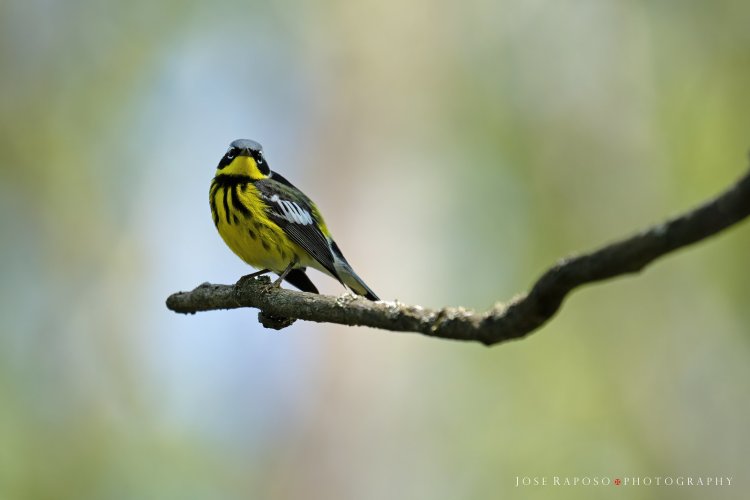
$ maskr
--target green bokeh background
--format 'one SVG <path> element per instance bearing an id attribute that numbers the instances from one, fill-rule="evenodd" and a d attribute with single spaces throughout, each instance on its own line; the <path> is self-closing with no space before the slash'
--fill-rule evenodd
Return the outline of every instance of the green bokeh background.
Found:
<path id="1" fill-rule="evenodd" d="M 704 200 L 741 174 L 750 142 L 750 3 L 723 1 L 576 1 L 356 2 L 155 2 L 5 0 L 0 7 L 0 135 L 0 499 L 261 499 L 746 498 L 750 443 L 750 299 L 748 224 L 661 261 L 646 273 L 576 292 L 553 322 L 525 340 L 489 349 L 406 334 L 300 323 L 278 334 L 262 330 L 251 310 L 180 316 L 165 310 L 166 295 L 207 281 L 230 283 L 250 270 L 222 244 L 211 223 L 206 192 L 215 166 L 230 140 L 247 136 L 263 143 L 271 165 L 315 198 L 348 259 L 381 297 L 436 307 L 449 304 L 486 308 L 521 291 L 554 259 L 610 241 Z M 682 475 L 734 477 L 731 488 L 515 487 L 517 476 L 677 477 Z M 340 285 L 316 273 L 313 278 L 325 293 L 341 293 Z"/>

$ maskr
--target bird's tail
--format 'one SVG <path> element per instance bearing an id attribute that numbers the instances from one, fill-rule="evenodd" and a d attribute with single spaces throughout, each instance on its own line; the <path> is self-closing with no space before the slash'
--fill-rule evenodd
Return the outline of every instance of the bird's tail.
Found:
<path id="1" fill-rule="evenodd" d="M 335 242 L 331 242 L 334 255 L 334 267 L 339 281 L 358 295 L 363 296 L 372 301 L 376 301 L 380 300 L 378 297 L 354 271 L 346 260 Z"/>

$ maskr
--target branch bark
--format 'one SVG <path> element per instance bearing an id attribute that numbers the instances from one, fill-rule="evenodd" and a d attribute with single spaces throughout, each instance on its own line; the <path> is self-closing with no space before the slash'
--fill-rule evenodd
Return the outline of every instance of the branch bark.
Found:
<path id="1" fill-rule="evenodd" d="M 269 278 L 242 278 L 234 285 L 203 284 L 191 291 L 172 294 L 166 302 L 168 308 L 178 313 L 192 313 L 211 310 L 250 307 L 260 309 L 259 320 L 268 328 L 281 329 L 300 319 L 310 321 L 365 326 L 394 331 L 415 332 L 438 338 L 480 342 L 489 346 L 509 340 L 522 338 L 545 324 L 559 309 L 565 297 L 574 289 L 583 285 L 638 272 L 657 259 L 676 250 L 707 238 L 739 222 L 750 215 L 750 170 L 744 176 L 718 196 L 693 209 L 659 224 L 647 228 L 636 234 L 593 251 L 561 259 L 536 281 L 529 292 L 520 295 L 505 303 L 498 303 L 487 312 L 476 312 L 460 307 L 432 309 L 392 302 L 374 302 L 348 295 L 337 297 L 313 294 L 271 287 Z"/>

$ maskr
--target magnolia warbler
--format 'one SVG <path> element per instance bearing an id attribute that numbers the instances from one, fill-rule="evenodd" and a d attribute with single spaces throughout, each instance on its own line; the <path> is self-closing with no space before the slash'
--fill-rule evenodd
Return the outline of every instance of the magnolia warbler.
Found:
<path id="1" fill-rule="evenodd" d="M 273 272 L 279 275 L 275 285 L 285 280 L 302 291 L 319 293 L 304 271 L 309 266 L 329 275 L 357 294 L 374 301 L 379 300 L 376 295 L 353 270 L 334 241 L 316 205 L 303 193 L 282 176 L 270 170 L 260 144 L 251 140 L 239 139 L 232 142 L 219 163 L 210 187 L 209 198 L 214 224 L 227 246 L 245 262 L 260 270 L 250 276 Z"/>

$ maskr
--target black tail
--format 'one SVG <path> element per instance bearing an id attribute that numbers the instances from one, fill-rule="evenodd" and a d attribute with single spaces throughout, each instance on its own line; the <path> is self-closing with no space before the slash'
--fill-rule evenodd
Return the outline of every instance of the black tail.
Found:
<path id="1" fill-rule="evenodd" d="M 318 290 L 306 274 L 304 268 L 300 269 L 294 269 L 288 272 L 284 279 L 292 285 L 302 291 L 318 294 Z"/>
<path id="2" fill-rule="evenodd" d="M 357 294 L 366 298 L 372 301 L 380 301 L 378 297 L 354 271 L 346 260 L 338 246 L 332 239 L 330 243 L 334 258 L 334 265 L 337 279 L 343 284 Z"/>

